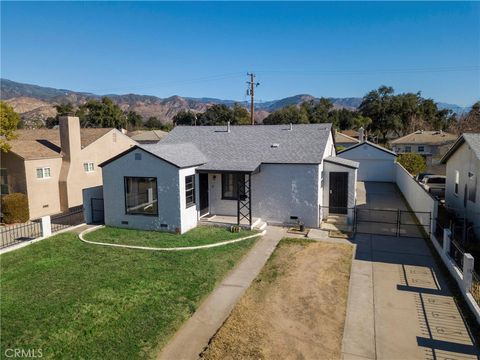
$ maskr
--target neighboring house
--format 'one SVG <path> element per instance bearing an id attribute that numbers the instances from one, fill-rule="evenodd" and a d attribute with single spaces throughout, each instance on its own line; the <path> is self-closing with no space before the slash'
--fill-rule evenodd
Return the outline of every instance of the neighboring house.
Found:
<path id="1" fill-rule="evenodd" d="M 419 130 L 415 132 L 394 140 L 390 142 L 393 151 L 399 154 L 404 153 L 416 153 L 421 155 L 426 159 L 427 166 L 436 165 L 441 156 L 455 141 L 457 137 L 455 135 L 441 131 L 427 131 Z"/>
<path id="2" fill-rule="evenodd" d="M 339 148 L 343 150 L 343 149 L 348 148 L 357 144 L 361 141 L 357 139 L 349 136 L 341 132 L 336 131 L 335 134 L 335 142 L 337 149 Z"/>
<path id="3" fill-rule="evenodd" d="M 446 165 L 446 187 L 445 202 L 447 207 L 454 211 L 461 218 L 466 218 L 476 226 L 475 231 L 480 238 L 480 137 L 480 133 L 466 133 L 461 135 L 458 139 L 442 158 L 441 162 Z"/>
<path id="4" fill-rule="evenodd" d="M 110 128 L 80 128 L 78 117 L 61 117 L 59 129 L 16 130 L 17 139 L 10 141 L 11 148 L 9 152 L 1 155 L 1 170 L 2 194 L 20 192 L 28 195 L 29 210 L 31 219 L 62 212 L 83 204 L 82 189 L 97 186 L 102 184 L 101 170 L 98 164 L 113 156 L 126 150 L 136 143 L 118 130 Z"/>
<path id="5" fill-rule="evenodd" d="M 138 130 L 127 134 L 130 138 L 138 143 L 143 144 L 147 144 L 156 143 L 158 142 L 169 133 L 161 130 L 148 130 L 146 131 L 142 130 Z"/>
<path id="6" fill-rule="evenodd" d="M 395 169 L 396 153 L 376 144 L 366 141 L 364 141 L 348 148 L 337 153 L 338 157 L 348 159 L 359 163 L 358 174 L 358 181 L 366 181 L 395 182 L 396 180 Z"/>
<path id="7" fill-rule="evenodd" d="M 319 227 L 322 206 L 330 206 L 330 212 L 346 214 L 346 207 L 354 207 L 356 194 L 355 190 L 357 162 L 336 158 L 331 124 L 308 124 L 302 125 L 208 126 L 177 126 L 158 144 L 136 146 L 100 165 L 103 170 L 103 192 L 106 224 L 120 227 L 185 232 L 197 225 L 201 217 L 219 215 L 235 217 L 238 223 L 252 226 L 253 218 L 260 218 L 264 221 L 277 224 L 293 223 L 297 219 L 311 227 Z M 328 209 L 321 214 L 328 213 Z"/>

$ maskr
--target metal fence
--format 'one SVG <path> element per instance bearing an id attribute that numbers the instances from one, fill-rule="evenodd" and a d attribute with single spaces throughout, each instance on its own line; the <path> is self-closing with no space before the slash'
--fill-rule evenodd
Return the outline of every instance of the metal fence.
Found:
<path id="1" fill-rule="evenodd" d="M 37 219 L 21 224 L 5 225 L 7 226 L 0 227 L 0 248 L 4 248 L 24 241 L 30 241 L 43 236 L 41 221 L 41 219 Z M 84 222 L 83 206 L 79 206 L 70 209 L 68 212 L 50 216 L 52 234 L 72 226 L 78 225 Z"/>
<path id="2" fill-rule="evenodd" d="M 0 248 L 6 247 L 25 241 L 32 240 L 38 237 L 42 236 L 41 220 L 34 220 L 26 223 L 20 224 L 7 225 L 0 228 Z"/>
<path id="3" fill-rule="evenodd" d="M 77 207 L 71 208 L 68 212 L 51 216 L 51 225 L 52 233 L 57 232 L 66 228 L 73 226 L 78 225 L 84 222 L 83 206 L 79 206 Z"/>
<path id="4" fill-rule="evenodd" d="M 456 241 L 452 239 L 450 243 L 450 250 L 449 255 L 454 261 L 458 268 L 459 268 L 461 272 L 463 268 L 463 259 L 465 251 L 463 249 L 460 244 Z"/>

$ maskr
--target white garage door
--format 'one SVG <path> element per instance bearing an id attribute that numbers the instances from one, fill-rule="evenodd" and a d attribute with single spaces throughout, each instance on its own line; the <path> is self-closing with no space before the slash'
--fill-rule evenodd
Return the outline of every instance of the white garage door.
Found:
<path id="1" fill-rule="evenodd" d="M 358 181 L 366 181 L 389 182 L 394 182 L 394 163 L 392 160 L 368 159 L 356 159 L 354 160 L 360 163 L 358 171 L 357 176 Z"/>

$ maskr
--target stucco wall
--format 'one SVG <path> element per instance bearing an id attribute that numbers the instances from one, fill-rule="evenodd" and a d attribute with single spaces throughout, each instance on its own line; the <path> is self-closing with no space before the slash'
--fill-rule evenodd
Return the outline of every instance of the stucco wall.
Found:
<path id="1" fill-rule="evenodd" d="M 35 219 L 47 215 L 55 214 L 60 212 L 59 185 L 59 176 L 62 163 L 61 158 L 53 158 L 49 159 L 29 160 L 25 161 L 25 174 L 28 192 L 28 198 L 30 214 L 30 219 Z M 37 179 L 36 169 L 42 167 L 50 167 L 51 177 L 44 179 Z"/>
<path id="2" fill-rule="evenodd" d="M 103 169 L 103 176 L 105 219 L 105 223 L 112 226 L 143 229 L 150 230 L 159 230 L 174 231 L 181 228 L 181 209 L 179 173 L 179 169 L 174 166 L 155 157 L 142 150 L 135 150 L 108 164 Z M 158 216 L 138 215 L 126 215 L 125 210 L 124 176 L 145 177 L 157 177 Z M 135 153 L 141 153 L 141 160 L 135 160 Z M 163 223 L 167 227 L 161 227 Z"/>
<path id="3" fill-rule="evenodd" d="M 292 223 L 291 216 L 296 216 L 309 227 L 318 227 L 319 223 L 318 219 L 319 165 L 273 164 L 261 164 L 261 172 L 252 177 L 252 201 L 253 215 L 260 217 L 270 223 Z"/>
<path id="4" fill-rule="evenodd" d="M 369 145 L 364 144 L 345 152 L 338 154 L 339 157 L 356 161 L 360 163 L 357 175 L 358 181 L 395 182 L 395 156 L 386 152 Z"/>
<path id="5" fill-rule="evenodd" d="M 71 163 L 68 175 L 68 207 L 73 207 L 83 204 L 82 189 L 98 186 L 102 184 L 102 169 L 98 167 L 99 164 L 128 149 L 136 143 L 118 130 L 114 129 L 98 139 L 93 143 L 79 151 L 78 159 Z M 94 162 L 94 172 L 85 172 L 83 165 L 86 162 Z"/>
<path id="6" fill-rule="evenodd" d="M 476 158 L 472 151 L 466 143 L 463 143 L 451 156 L 448 160 L 446 168 L 446 174 L 447 178 L 446 183 L 446 205 L 454 210 L 458 215 L 462 217 L 465 215 L 471 221 L 479 225 L 480 225 L 480 160 Z M 476 189 L 476 201 L 474 202 L 467 199 L 466 208 L 464 205 L 465 184 L 467 183 L 469 172 L 476 175 L 477 179 Z M 459 179 L 458 194 L 455 194 L 455 170 L 459 171 Z M 480 235 L 480 228 L 476 228 L 476 232 Z"/>
<path id="7" fill-rule="evenodd" d="M 395 167 L 396 183 L 412 210 L 416 212 L 424 212 L 431 214 L 432 233 L 435 228 L 435 220 L 437 216 L 437 211 L 438 203 L 413 177 L 403 166 L 396 162 Z M 422 224 L 427 224 L 430 218 L 427 214 L 421 214 L 417 213 L 416 216 Z"/>

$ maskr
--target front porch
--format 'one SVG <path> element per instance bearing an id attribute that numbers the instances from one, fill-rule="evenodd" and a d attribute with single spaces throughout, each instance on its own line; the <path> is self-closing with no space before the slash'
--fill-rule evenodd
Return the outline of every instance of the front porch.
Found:
<path id="1" fill-rule="evenodd" d="M 200 218 L 200 225 L 214 226 L 229 227 L 235 225 L 239 225 L 240 227 L 250 230 L 264 230 L 268 224 L 260 218 L 253 217 L 251 225 L 247 219 L 242 219 L 239 224 L 238 223 L 238 219 L 236 216 L 220 215 L 207 215 Z"/>

